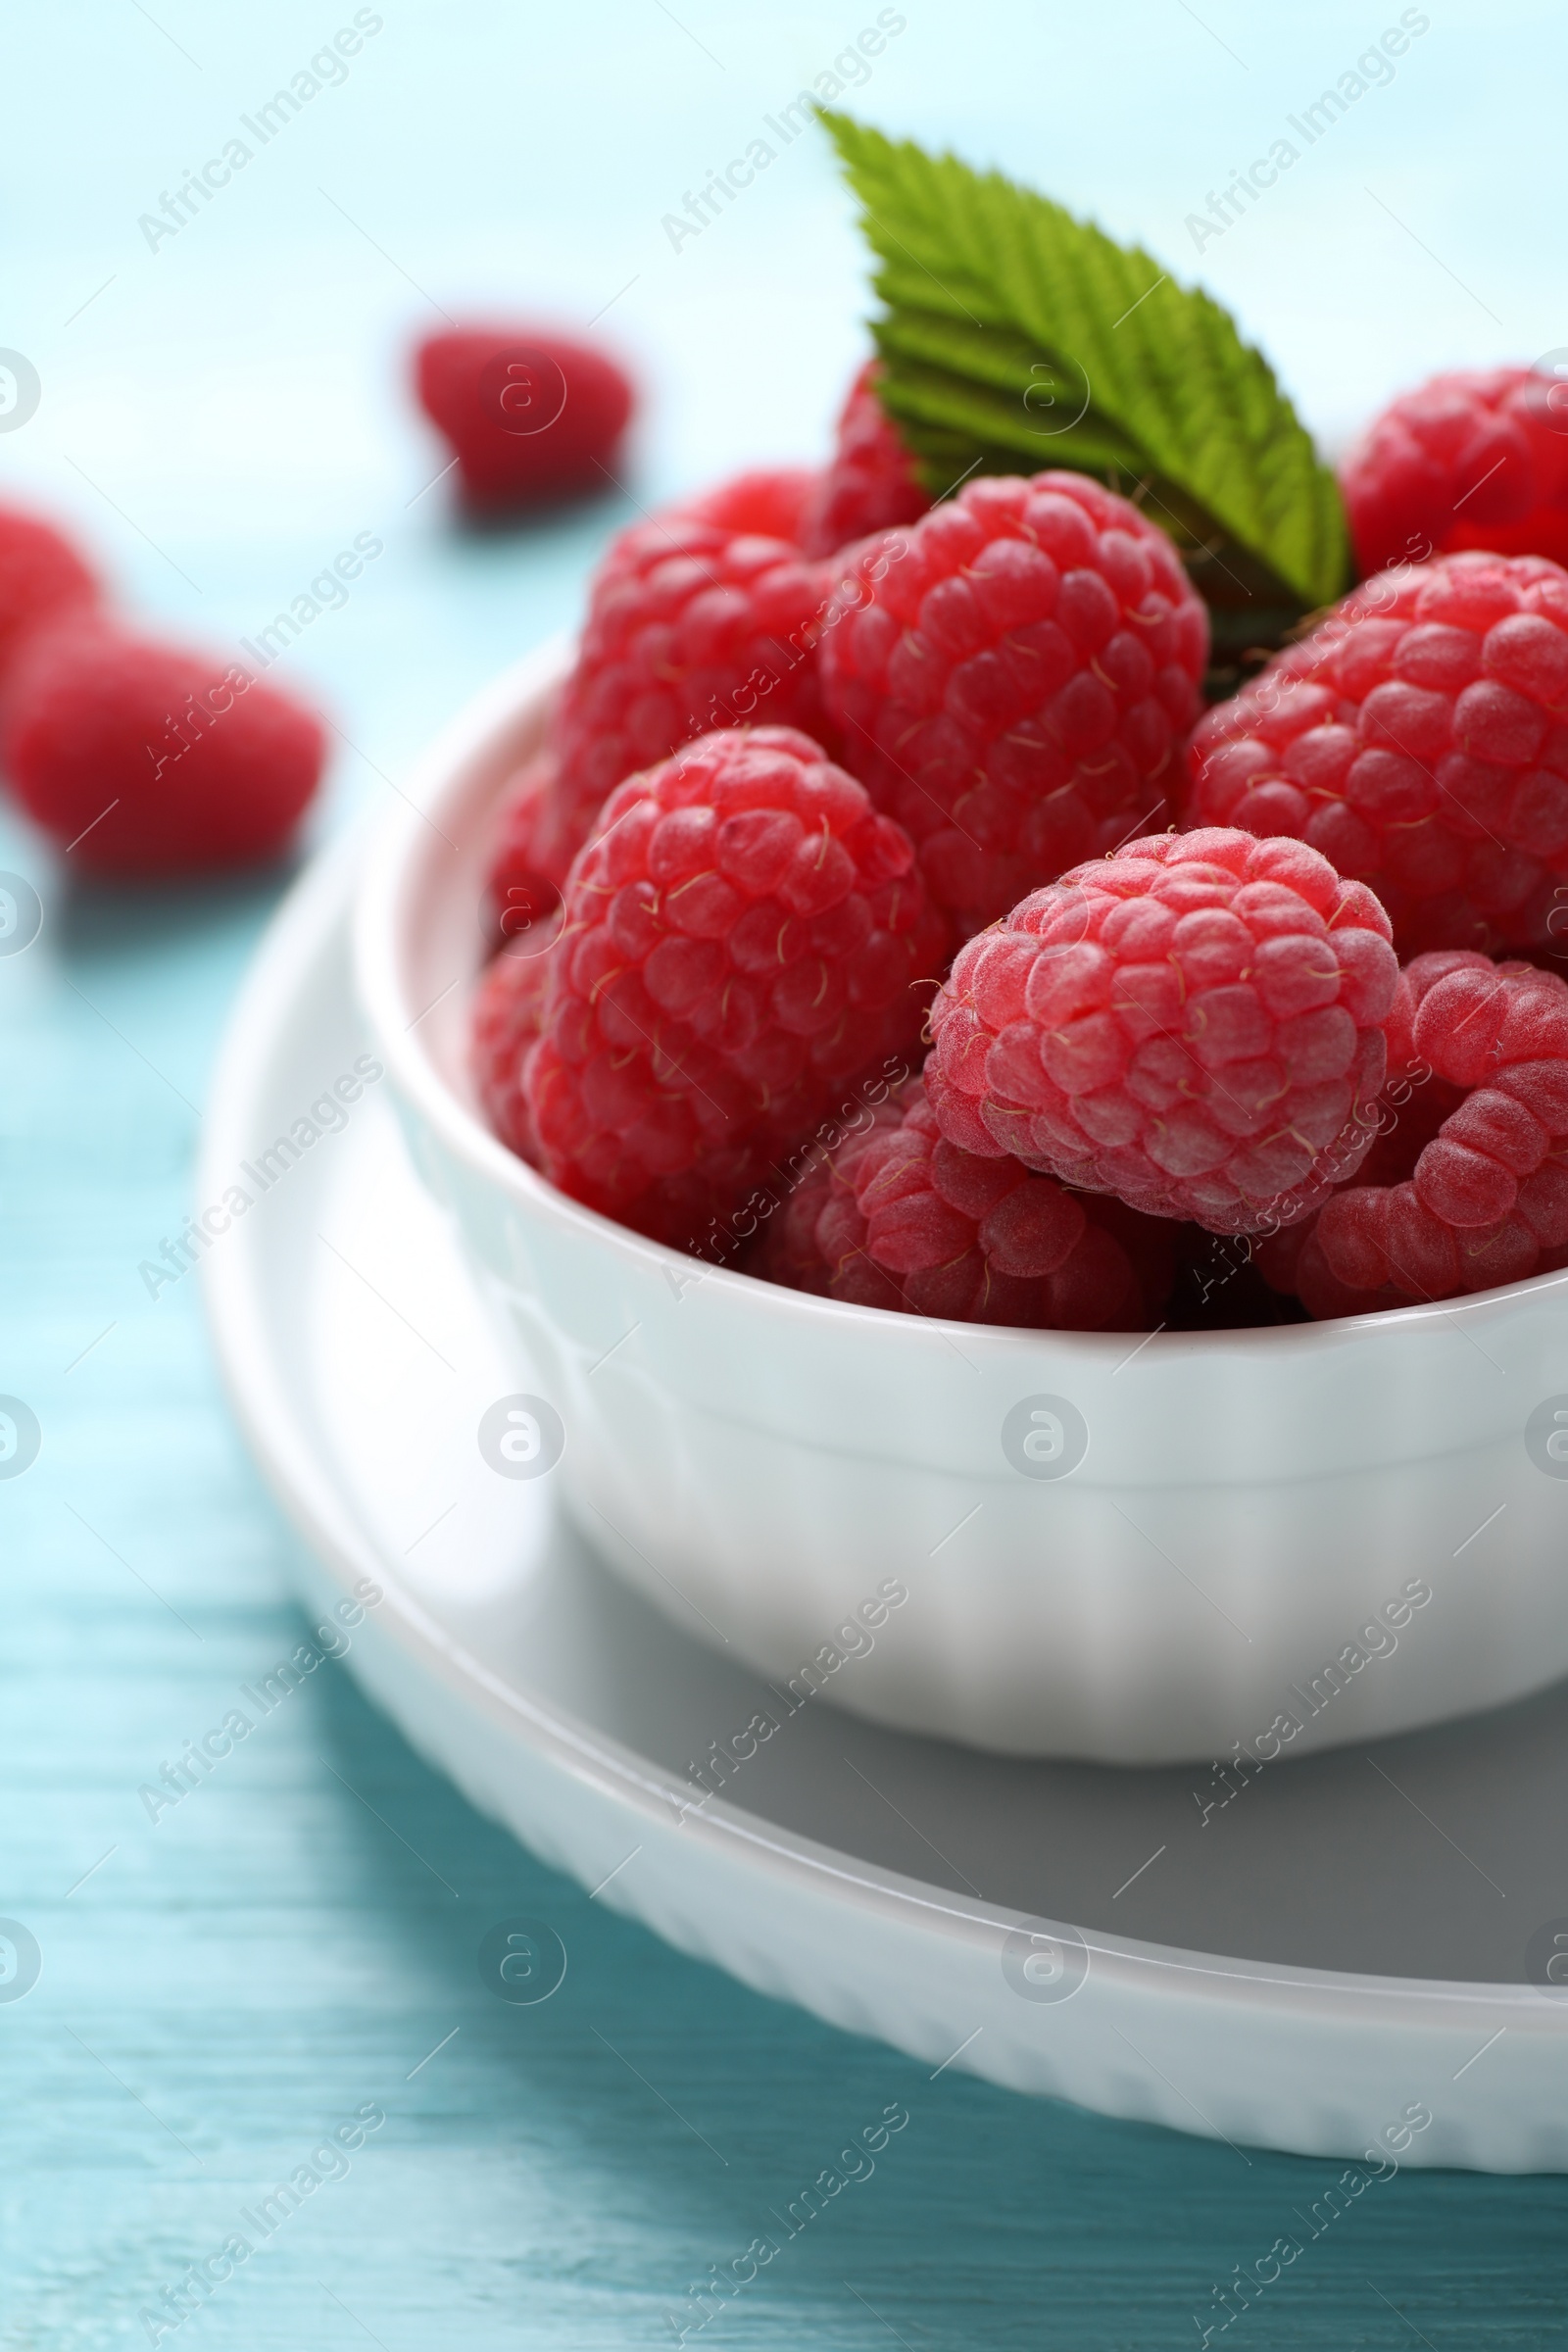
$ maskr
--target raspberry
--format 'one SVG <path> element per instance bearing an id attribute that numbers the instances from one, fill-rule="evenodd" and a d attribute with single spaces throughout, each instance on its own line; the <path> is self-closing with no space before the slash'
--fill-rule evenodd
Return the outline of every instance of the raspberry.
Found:
<path id="1" fill-rule="evenodd" d="M 846 761 L 915 841 L 928 889 L 967 936 L 999 917 L 1030 890 L 1165 817 L 1164 785 L 1178 774 L 1174 749 L 1196 714 L 1208 643 L 1206 611 L 1187 581 L 1172 542 L 1129 504 L 1079 473 L 1046 472 L 1031 479 L 980 478 L 918 522 L 857 550 L 825 622 L 820 659 L 824 704 L 843 733 Z"/>
<path id="2" fill-rule="evenodd" d="M 552 966 L 544 1030 L 529 1066 L 526 1091 L 548 1176 L 564 1191 L 651 1236 L 689 1247 L 707 1217 L 723 1216 L 822 1115 L 843 1084 L 882 1056 L 914 1050 L 925 1004 L 919 982 L 934 970 L 944 945 L 941 923 L 924 899 L 907 837 L 808 738 L 790 729 L 766 727 L 714 733 L 615 790 L 566 884 L 564 928 Z"/>
<path id="3" fill-rule="evenodd" d="M 1561 385 L 1530 369 L 1511 368 L 1445 373 L 1390 404 L 1347 461 L 1340 477 L 1360 569 L 1365 576 L 1401 561 L 1469 549 L 1568 561 L 1568 396 Z"/>
<path id="4" fill-rule="evenodd" d="M 1568 982 L 1525 964 L 1494 965 L 1480 956 L 1449 953 L 1419 956 L 1403 971 L 1388 1026 L 1392 1055 L 1462 1096 L 1414 1157 L 1413 1174 L 1399 1181 L 1348 1186 L 1323 1206 L 1313 1239 L 1329 1273 L 1349 1292 L 1434 1299 L 1520 1280 L 1545 1266 L 1568 1262 Z"/>
<path id="5" fill-rule="evenodd" d="M 599 351 L 556 334 L 523 326 L 472 326 L 429 336 L 416 348 L 415 373 L 417 400 L 455 453 L 464 505 L 478 517 L 604 489 L 633 405 L 633 390 L 622 370 Z"/>
<path id="6" fill-rule="evenodd" d="M 627 776 L 661 760 L 700 734 L 763 716 L 770 723 L 822 732 L 814 648 L 830 583 L 825 571 L 767 529 L 797 515 L 808 476 L 756 472 L 624 531 L 612 544 L 595 579 L 576 664 L 554 716 L 550 744 L 559 763 L 555 784 L 541 801 L 525 853 L 531 870 L 559 887 L 611 792 Z"/>
<path id="7" fill-rule="evenodd" d="M 815 480 L 801 525 L 801 542 L 809 556 L 830 556 L 854 540 L 912 521 L 928 511 L 931 503 L 911 455 L 874 390 L 881 367 L 873 360 L 858 373 L 839 417 L 835 454 L 830 464 Z"/>
<path id="8" fill-rule="evenodd" d="M 1384 912 L 1372 894 L 1300 844 L 1216 829 L 1144 839 L 1062 876 L 961 950 L 932 1010 L 927 1082 L 944 1135 L 984 1155 L 1012 1151 L 1026 1164 L 1155 1215 L 1191 1219 L 1213 1232 L 1249 1232 L 1304 1216 L 1359 1160 L 1371 1143 L 1368 1108 L 1385 1076 L 1384 1023 L 1398 976 Z"/>
<path id="9" fill-rule="evenodd" d="M 480 1101 L 494 1133 L 519 1156 L 537 1166 L 541 1155 L 524 1093 L 527 1060 L 543 1027 L 551 969 L 550 954 L 560 934 L 563 920 L 559 909 L 496 955 L 483 974 L 473 1003 L 470 1035 L 472 1070 Z"/>
<path id="10" fill-rule="evenodd" d="M 898 1091 L 866 1127 L 824 1157 L 801 1185 L 768 1234 L 753 1270 L 777 1283 L 862 1304 L 960 1321 L 1071 1330 L 1141 1330 L 1162 1298 L 1156 1260 L 1145 1250 L 1148 1289 L 1137 1263 L 1099 1212 L 1121 1205 L 1072 1194 L 1010 1158 L 980 1157 L 943 1139 L 918 1076 Z M 1169 1285 L 1170 1251 L 1166 1246 L 1163 1287 Z"/>
<path id="11" fill-rule="evenodd" d="M 747 471 L 681 500 L 673 511 L 693 521 L 710 523 L 726 531 L 741 532 L 780 540 L 795 548 L 804 548 L 805 516 L 820 476 L 809 468 L 765 468 Z"/>
<path id="12" fill-rule="evenodd" d="M 555 753 L 545 748 L 536 753 L 513 775 L 504 791 L 486 873 L 486 900 L 497 939 L 510 939 L 559 908 L 560 889 L 540 871 L 533 844 L 557 785 L 560 763 Z"/>
<path id="13" fill-rule="evenodd" d="M 1352 1189 L 1396 1186 L 1412 1176 L 1421 1152 L 1462 1099 L 1462 1091 L 1433 1077 L 1429 1065 L 1419 1061 L 1396 1016 L 1406 993 L 1401 986 L 1385 1032 L 1390 1039 L 1390 1074 L 1376 1108 L 1376 1127 L 1370 1149 L 1355 1173 Z M 1253 1253 L 1260 1272 L 1273 1290 L 1297 1297 L 1316 1320 L 1407 1303 L 1406 1297 L 1389 1286 L 1374 1296 L 1349 1288 L 1333 1273 L 1315 1237 L 1320 1210 L 1261 1241 Z"/>
<path id="14" fill-rule="evenodd" d="M 92 608 L 101 594 L 99 582 L 71 543 L 43 519 L 8 507 L 0 507 L 0 675 L 8 670 L 27 634 L 45 622 L 52 622 L 74 610 Z"/>
<path id="15" fill-rule="evenodd" d="M 1296 1297 L 1313 1320 L 1336 1319 L 1408 1304 L 1408 1297 L 1389 1285 L 1372 1292 L 1348 1287 L 1330 1268 L 1317 1236 L 1317 1214 L 1271 1238 L 1258 1249 L 1258 1265 L 1268 1283 L 1277 1292 Z"/>
<path id="16" fill-rule="evenodd" d="M 30 816 L 66 846 L 78 866 L 98 873 L 133 877 L 174 876 L 231 868 L 263 859 L 282 850 L 315 790 L 323 760 L 324 733 L 317 715 L 238 665 L 96 621 L 78 628 L 68 623 L 35 637 L 18 662 L 6 708 L 2 761 Z"/>
<path id="17" fill-rule="evenodd" d="M 1304 838 L 1346 874 L 1368 882 L 1389 909 L 1398 950 L 1544 948 L 1560 885 L 1568 878 L 1568 573 L 1545 559 L 1466 553 L 1388 572 L 1354 590 L 1309 638 L 1282 653 L 1232 701 L 1213 708 L 1195 729 L 1188 754 L 1190 821 Z"/>

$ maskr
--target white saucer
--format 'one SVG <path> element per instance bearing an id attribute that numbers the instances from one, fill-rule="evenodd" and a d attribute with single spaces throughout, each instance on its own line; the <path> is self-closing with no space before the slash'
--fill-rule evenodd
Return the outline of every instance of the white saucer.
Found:
<path id="1" fill-rule="evenodd" d="M 1268 1768 L 1255 1778 L 1013 1761 L 880 1730 L 817 1698 L 795 1708 L 703 1639 L 686 1639 L 610 1576 L 555 1515 L 551 1479 L 499 1476 L 479 1450 L 480 1417 L 513 1390 L 444 1220 L 411 1167 L 387 1087 L 374 1083 L 265 1191 L 246 1173 L 368 1050 L 349 987 L 344 919 L 358 846 L 350 842 L 306 876 L 277 915 L 235 1010 L 209 1107 L 198 1207 L 239 1183 L 254 1199 L 203 1261 L 210 1316 L 232 1401 L 260 1463 L 308 1548 L 300 1567 L 308 1603 L 321 1613 L 368 1576 L 385 1592 L 354 1634 L 346 1662 L 420 1751 L 542 1856 L 679 1946 L 837 2024 L 1018 2088 L 1236 2141 L 1356 2158 L 1395 2137 L 1390 2161 L 1513 2170 L 1568 2169 L 1568 1998 L 1536 1984 L 1558 1929 L 1567 1953 L 1568 1688 L 1481 1719 Z M 779 1728 L 706 1800 L 695 1776 L 712 1741 L 736 1744 L 759 1714 Z"/>

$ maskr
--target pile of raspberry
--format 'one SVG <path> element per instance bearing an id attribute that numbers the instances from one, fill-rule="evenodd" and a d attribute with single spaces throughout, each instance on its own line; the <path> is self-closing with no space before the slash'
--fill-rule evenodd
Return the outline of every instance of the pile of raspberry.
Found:
<path id="1" fill-rule="evenodd" d="M 1446 378 L 1391 409 L 1346 470 L 1346 497 L 1358 546 L 1418 557 L 1368 579 L 1226 702 L 1200 715 L 1208 623 L 1170 539 L 1131 503 L 1076 472 L 974 479 L 934 506 L 869 369 L 853 384 L 827 468 L 751 473 L 640 523 L 613 543 L 592 590 L 588 625 L 543 744 L 503 795 L 489 873 L 498 950 L 474 1007 L 474 1081 L 496 1133 L 559 1188 L 600 1212 L 714 1264 L 854 1306 L 1025 1329 L 1113 1333 L 1348 1315 L 1471 1294 L 1568 1265 L 1568 984 L 1548 967 L 1568 927 L 1568 446 L 1546 378 Z M 1464 519 L 1468 471 L 1484 459 L 1509 477 Z"/>

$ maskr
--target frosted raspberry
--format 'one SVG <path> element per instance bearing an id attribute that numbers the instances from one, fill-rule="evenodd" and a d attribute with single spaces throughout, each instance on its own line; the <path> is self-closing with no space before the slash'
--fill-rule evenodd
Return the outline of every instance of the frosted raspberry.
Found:
<path id="1" fill-rule="evenodd" d="M 1462 1096 L 1414 1157 L 1413 1174 L 1401 1181 L 1348 1186 L 1323 1206 L 1313 1238 L 1329 1273 L 1348 1291 L 1431 1299 L 1506 1284 L 1568 1259 L 1568 983 L 1523 963 L 1495 965 L 1480 956 L 1445 954 L 1419 956 L 1403 971 L 1388 1027 L 1393 1054 Z"/>
<path id="2" fill-rule="evenodd" d="M 758 721 L 822 732 L 815 648 L 831 579 L 778 532 L 797 521 L 810 477 L 802 472 L 753 473 L 631 527 L 613 541 L 595 578 L 576 662 L 553 718 L 548 747 L 558 762 L 554 782 L 538 803 L 519 856 L 529 871 L 560 887 L 611 791 L 629 775 L 654 764 L 703 733 Z"/>
<path id="3" fill-rule="evenodd" d="M 471 1067 L 480 1102 L 494 1133 L 519 1156 L 537 1166 L 541 1154 L 524 1092 L 526 1064 L 543 1026 L 551 966 L 550 956 L 563 925 L 559 909 L 509 942 L 491 960 L 475 993 L 470 1024 Z"/>
<path id="4" fill-rule="evenodd" d="M 824 704 L 843 734 L 845 761 L 914 839 L 930 894 L 971 935 L 1060 871 L 1166 819 L 1165 790 L 1178 779 L 1176 748 L 1196 714 L 1208 647 L 1207 617 L 1169 539 L 1128 503 L 1080 473 L 1047 472 L 1031 478 L 979 478 L 913 525 L 857 549 L 826 620 L 820 653 Z"/>
<path id="5" fill-rule="evenodd" d="M 846 1081 L 881 1058 L 916 1047 L 927 990 L 945 943 L 901 827 L 873 810 L 863 790 L 798 731 L 768 727 L 712 734 L 617 789 L 603 812 L 603 828 L 574 864 L 565 892 L 565 924 L 552 966 L 544 1031 L 530 1062 L 525 1089 L 548 1174 L 564 1190 L 643 1232 L 686 1247 L 710 1216 L 723 1216 L 834 1103 Z"/>
<path id="6" fill-rule="evenodd" d="M 1011 1151 L 1028 1165 L 1093 1191 L 1111 1192 L 1145 1213 L 1191 1219 L 1213 1232 L 1248 1232 L 1296 1221 L 1353 1170 L 1370 1144 L 1369 1107 L 1385 1076 L 1384 1028 L 1397 975 L 1385 913 L 1371 893 L 1300 844 L 1213 829 L 1145 839 L 1065 874 L 961 949 L 933 1007 L 926 1079 L 944 1135 L 983 1154 Z"/>
<path id="7" fill-rule="evenodd" d="M 1568 572 L 1544 559 L 1463 554 L 1391 571 L 1358 587 L 1311 636 L 1281 654 L 1232 701 L 1213 708 L 1196 727 L 1188 753 L 1190 821 L 1304 838 L 1346 874 L 1369 883 L 1389 909 L 1401 955 L 1447 947 L 1484 951 L 1545 946 L 1559 886 L 1568 880 Z"/>
<path id="8" fill-rule="evenodd" d="M 881 367 L 873 360 L 856 377 L 838 420 L 836 448 L 831 464 L 817 476 L 801 524 L 801 542 L 809 556 L 828 557 L 858 538 L 912 521 L 932 505 L 913 458 L 874 390 Z"/>
<path id="9" fill-rule="evenodd" d="M 980 1157 L 943 1139 L 917 1076 L 811 1172 L 779 1214 L 752 1270 L 778 1283 L 864 1305 L 968 1322 L 1076 1330 L 1142 1330 L 1169 1285 L 1171 1257 L 1165 1243 L 1162 1284 L 1157 1247 L 1144 1246 L 1141 1265 L 1098 1212 L 1121 1205 L 1074 1195 L 1010 1158 Z"/>
<path id="10" fill-rule="evenodd" d="M 1546 557 L 1568 564 L 1568 389 L 1529 368 L 1444 373 L 1396 400 L 1382 413 L 1342 468 L 1341 481 L 1360 571 L 1369 575 L 1393 564 L 1467 549 Z"/>

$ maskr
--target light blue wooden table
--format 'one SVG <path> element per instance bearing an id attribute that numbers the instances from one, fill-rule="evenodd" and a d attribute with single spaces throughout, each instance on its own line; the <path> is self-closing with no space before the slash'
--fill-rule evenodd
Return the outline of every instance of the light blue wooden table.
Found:
<path id="1" fill-rule="evenodd" d="M 135 896 L 80 887 L 7 814 L 0 862 L 34 879 L 47 913 L 36 945 L 0 962 L 0 1385 L 38 1414 L 40 1456 L 0 1490 L 4 1789 L 0 1909 L 37 1938 L 42 1975 L 25 1999 L 0 2000 L 0 2346 L 11 2352 L 166 2343 L 414 2352 L 662 2345 L 688 2288 L 890 2100 L 912 2119 L 868 2180 L 708 2331 L 714 2345 L 1130 2348 L 1195 2343 L 1215 2282 L 1269 2245 L 1333 2169 L 1107 2123 L 922 2069 L 757 1997 L 669 1951 L 530 1859 L 420 1764 L 337 1669 L 314 1677 L 201 1788 L 152 1821 L 136 1792 L 297 1641 L 289 1537 L 259 1488 L 218 1392 L 193 1284 L 148 1298 L 135 1270 L 184 1213 L 204 1088 L 230 996 L 284 878 Z M 0 344 L 28 354 L 44 386 L 36 416 L 0 442 L 0 486 L 72 515 L 148 614 L 231 649 L 368 528 L 386 553 L 286 658 L 342 731 L 318 839 L 373 810 L 423 738 L 513 653 L 570 618 L 604 535 L 642 504 L 748 457 L 812 452 L 859 345 L 860 259 L 825 162 L 805 140 L 699 241 L 672 247 L 661 218 L 876 14 L 621 0 L 589 15 L 386 2 L 357 55 L 172 238 L 137 224 L 355 17 L 315 0 L 235 13 L 199 0 L 74 0 L 11 26 L 0 162 Z M 1564 24 L 1543 7 L 1449 8 L 1256 213 L 1204 248 L 1202 273 L 1269 344 L 1314 424 L 1330 436 L 1426 366 L 1568 344 L 1557 239 Z M 909 0 L 906 25 L 851 101 L 876 121 L 1004 162 L 1193 272 L 1187 215 L 1376 38 L 1384 18 L 1335 4 L 1292 24 L 1230 0 L 1049 11 Z M 514 298 L 614 332 L 650 386 L 628 496 L 506 540 L 456 535 L 396 373 L 408 335 L 449 310 Z M 1228 2339 L 1259 2347 L 1543 2347 L 1563 2341 L 1568 2182 L 1404 2175 L 1366 2199 Z M 480 1936 L 517 1912 L 550 1921 L 571 1958 L 562 1992 L 537 2009 L 493 1999 L 475 1969 Z M 182 2276 L 238 2231 L 260 2248 L 175 2328 Z M 263 2244 L 241 2218 L 318 2151 L 319 2183 Z"/>

